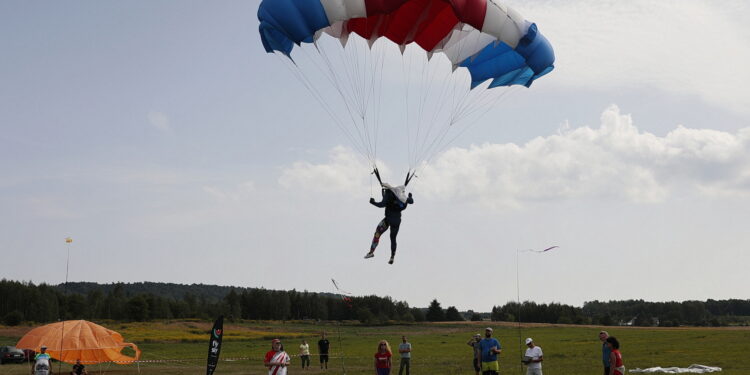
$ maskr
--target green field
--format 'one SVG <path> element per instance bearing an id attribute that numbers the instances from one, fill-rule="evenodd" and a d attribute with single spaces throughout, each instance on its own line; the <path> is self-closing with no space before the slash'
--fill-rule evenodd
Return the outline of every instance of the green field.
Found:
<path id="1" fill-rule="evenodd" d="M 342 325 L 309 323 L 247 322 L 225 325 L 225 340 L 216 374 L 266 374 L 261 359 L 270 346 L 270 338 L 281 337 L 288 352 L 296 355 L 301 339 L 306 338 L 314 354 L 319 331 L 326 330 L 331 342 L 331 359 L 327 374 L 370 374 L 374 373 L 372 356 L 380 339 L 387 339 L 395 350 L 403 333 L 413 345 L 412 374 L 474 374 L 471 365 L 471 349 L 465 344 L 472 334 L 481 332 L 486 325 L 495 328 L 495 336 L 502 342 L 501 374 L 522 374 L 519 364 L 520 350 L 518 330 L 514 325 L 494 322 L 443 324 L 425 324 L 367 327 L 354 324 Z M 750 328 L 637 328 L 607 327 L 608 331 L 620 340 L 626 368 L 662 366 L 685 367 L 694 363 L 722 367 L 725 375 L 750 374 Z M 103 324 L 122 333 L 126 340 L 135 342 L 143 352 L 141 360 L 162 362 L 144 362 L 137 365 L 90 365 L 91 373 L 124 374 L 205 374 L 207 338 L 210 322 L 172 322 L 166 323 Z M 522 327 L 522 335 L 532 337 L 544 351 L 544 375 L 601 374 L 600 345 L 597 337 L 600 327 L 530 325 Z M 28 328 L 0 327 L 0 345 L 12 345 Z M 316 357 L 312 355 L 313 369 L 303 372 L 299 367 L 299 358 L 293 357 L 290 374 L 321 374 Z M 0 368 L 0 374 L 29 374 L 28 365 L 5 365 Z M 70 366 L 63 364 L 62 369 L 69 371 Z M 398 359 L 393 363 L 397 374 Z"/>

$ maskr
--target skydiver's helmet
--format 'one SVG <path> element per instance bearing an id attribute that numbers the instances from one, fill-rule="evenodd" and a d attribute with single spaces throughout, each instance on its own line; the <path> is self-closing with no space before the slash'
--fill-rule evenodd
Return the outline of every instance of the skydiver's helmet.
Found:
<path id="1" fill-rule="evenodd" d="M 383 183 L 382 185 L 384 192 L 388 190 L 393 193 L 398 200 L 405 204 L 408 198 L 408 195 L 405 190 L 405 186 L 403 185 L 395 186 L 391 186 L 391 185 L 387 183 Z"/>

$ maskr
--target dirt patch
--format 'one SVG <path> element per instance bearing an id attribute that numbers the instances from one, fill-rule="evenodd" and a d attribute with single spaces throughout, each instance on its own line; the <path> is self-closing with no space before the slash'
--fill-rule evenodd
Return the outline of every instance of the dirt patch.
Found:
<path id="1" fill-rule="evenodd" d="M 6 326 L 0 326 L 0 336 L 15 338 L 19 339 L 32 329 L 37 326 L 16 326 L 12 327 Z"/>

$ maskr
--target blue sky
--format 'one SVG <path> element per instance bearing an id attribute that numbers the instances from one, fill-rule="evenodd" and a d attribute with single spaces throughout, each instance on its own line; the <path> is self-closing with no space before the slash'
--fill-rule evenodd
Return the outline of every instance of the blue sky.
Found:
<path id="1" fill-rule="evenodd" d="M 748 264 L 746 223 L 750 220 L 750 75 L 744 66 L 750 57 L 749 5 L 741 1 L 573 1 L 510 1 L 550 39 L 557 53 L 556 70 L 527 89 L 517 90 L 479 120 L 420 173 L 412 188 L 417 203 L 404 213 L 396 265 L 386 265 L 387 239 L 373 260 L 362 260 L 381 212 L 366 204 L 374 187 L 367 166 L 325 112 L 276 57 L 264 53 L 257 31 L 257 2 L 78 2 L 66 4 L 22 1 L 0 2 L 0 174 L 0 251 L 19 255 L 5 261 L 0 278 L 57 283 L 65 280 L 65 237 L 72 236 L 70 281 L 163 281 L 322 291 L 330 291 L 330 277 L 355 294 L 388 295 L 421 307 L 436 297 L 443 305 L 484 310 L 515 298 L 515 250 L 560 245 L 555 253 L 521 255 L 521 295 L 526 300 L 579 304 L 583 301 L 634 298 L 657 300 L 723 298 L 748 298 L 744 266 Z M 396 122 L 385 127 L 378 156 L 389 180 L 401 179 L 406 164 L 402 133 Z"/>

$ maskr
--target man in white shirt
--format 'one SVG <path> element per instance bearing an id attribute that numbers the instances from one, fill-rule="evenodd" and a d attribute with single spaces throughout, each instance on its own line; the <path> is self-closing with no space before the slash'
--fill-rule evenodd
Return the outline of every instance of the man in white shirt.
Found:
<path id="1" fill-rule="evenodd" d="M 411 344 L 407 340 L 406 336 L 402 336 L 402 342 L 399 346 L 399 352 L 401 356 L 400 361 L 399 375 L 402 375 L 405 367 L 406 370 L 406 375 L 410 375 L 410 370 L 411 348 Z"/>
<path id="2" fill-rule="evenodd" d="M 527 350 L 526 350 L 523 362 L 527 365 L 527 375 L 542 375 L 542 369 L 543 353 L 541 347 L 535 345 L 531 337 L 526 339 Z"/>

